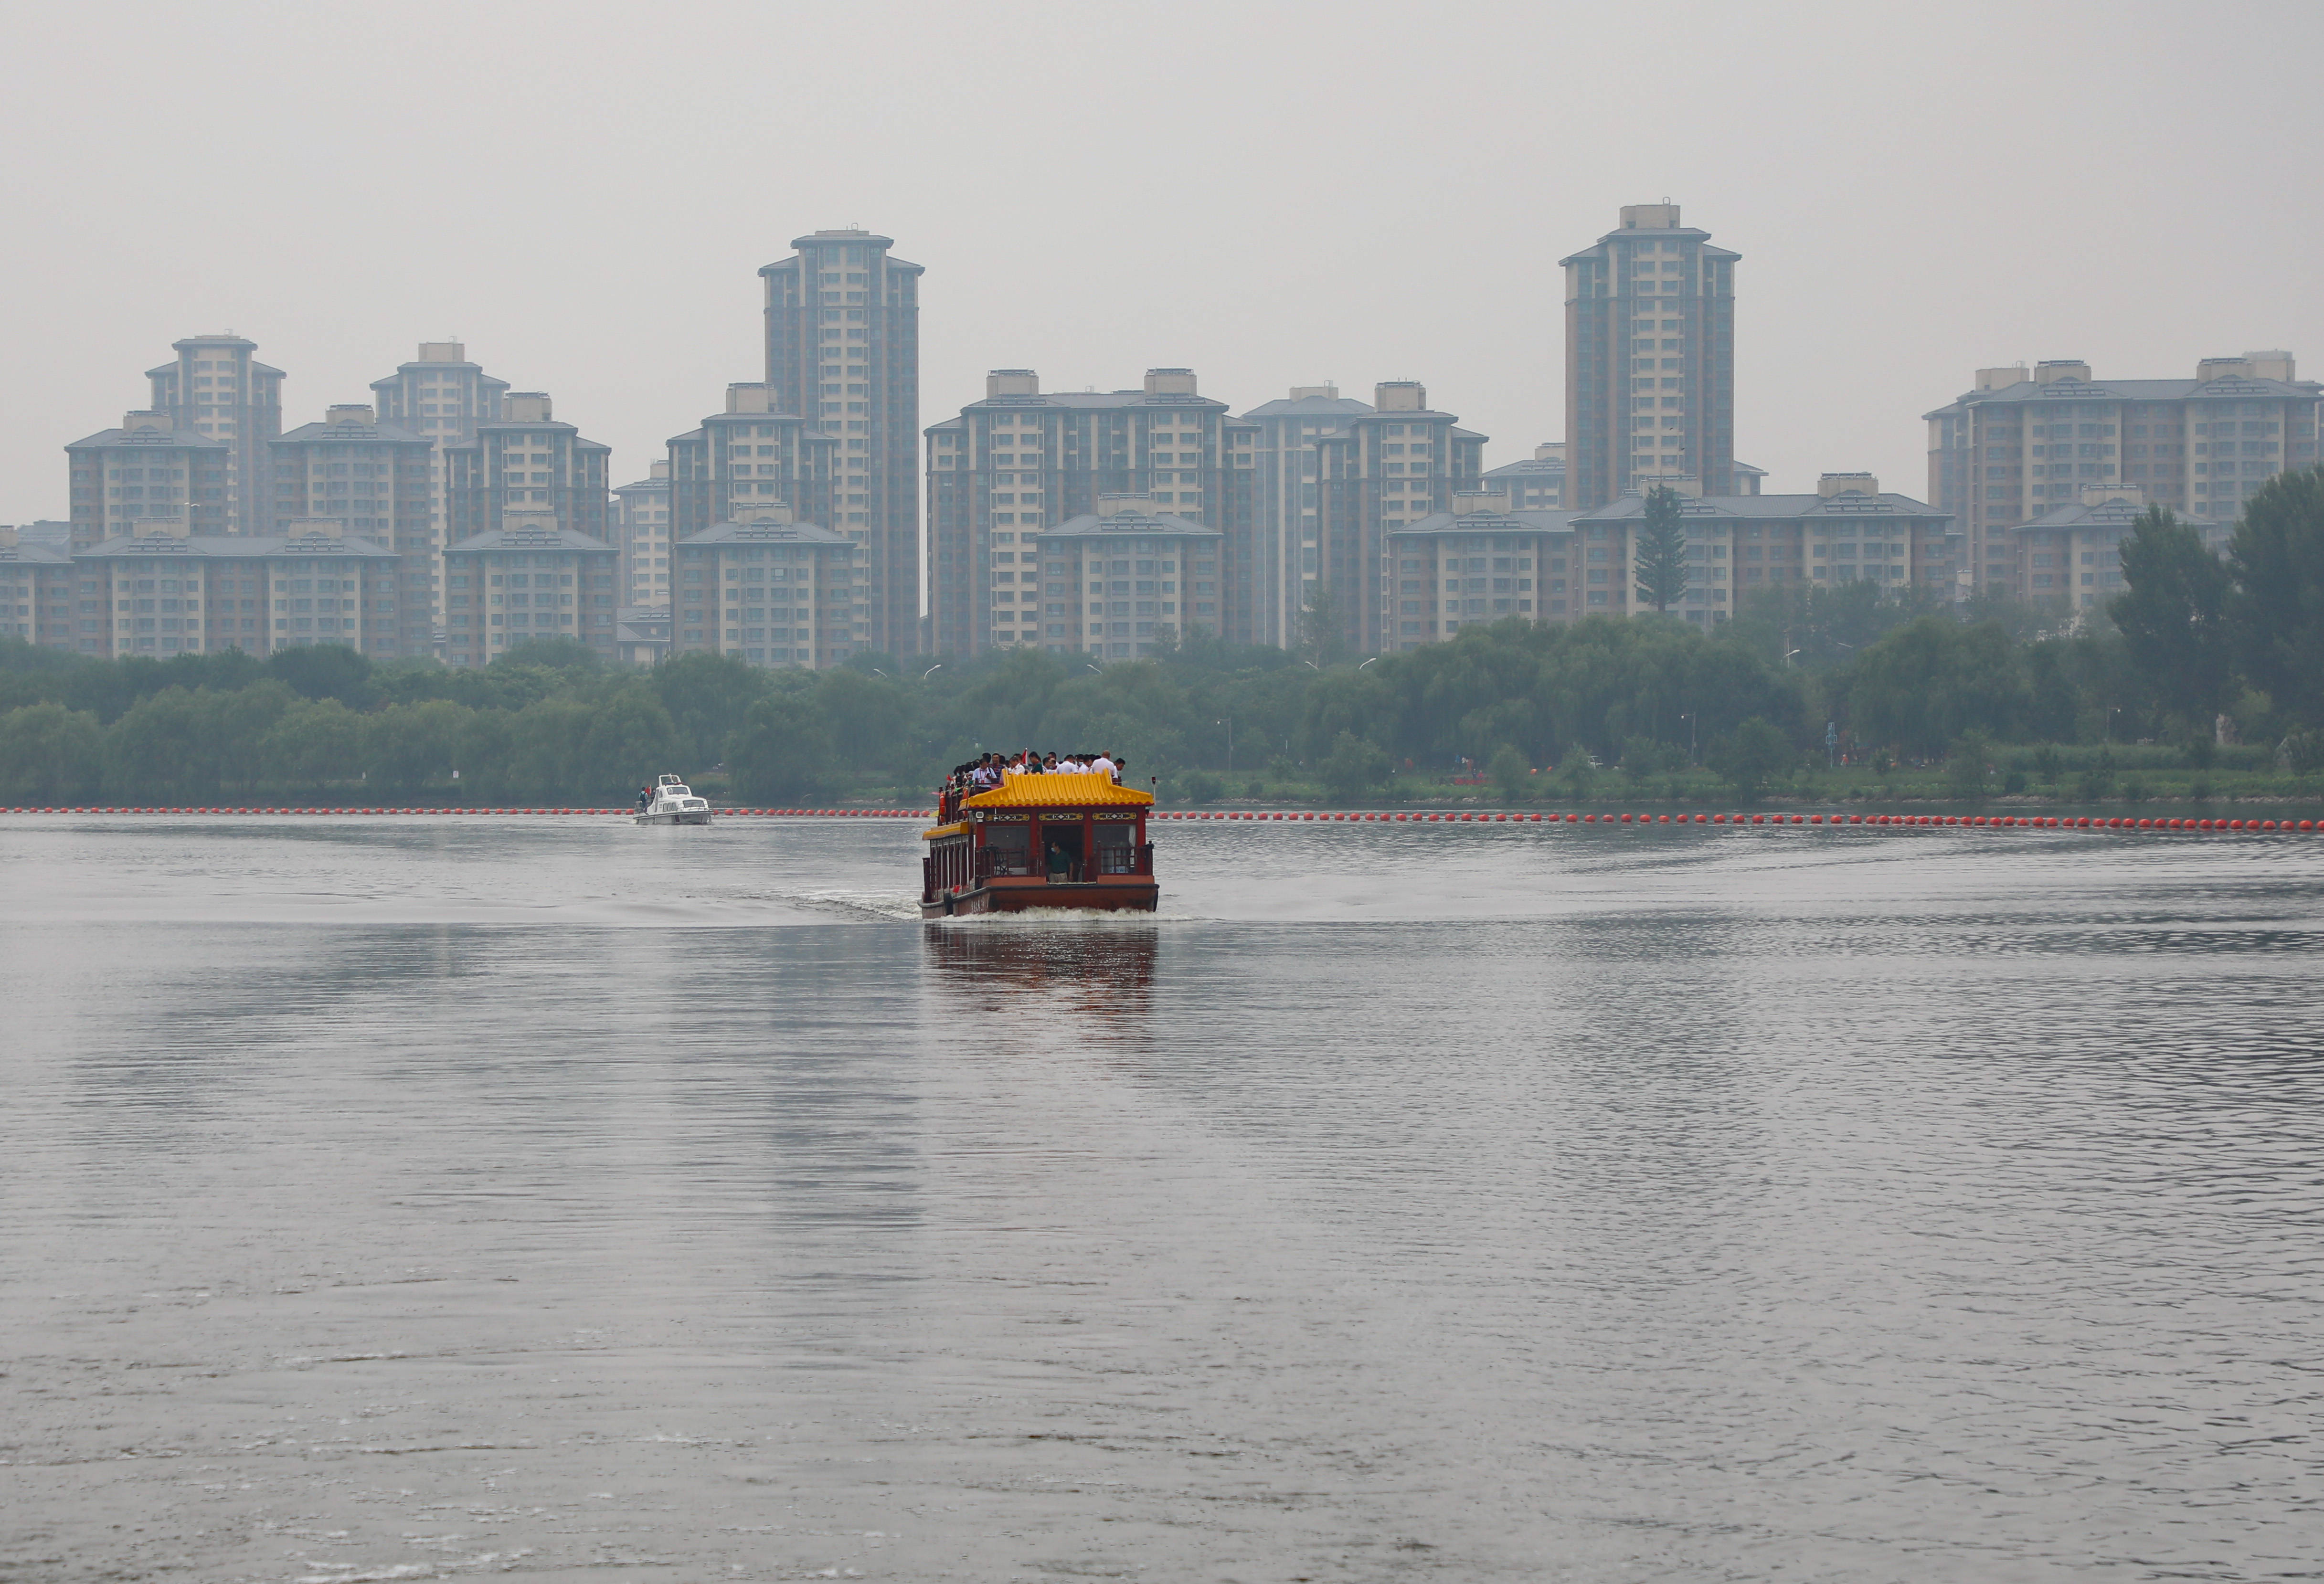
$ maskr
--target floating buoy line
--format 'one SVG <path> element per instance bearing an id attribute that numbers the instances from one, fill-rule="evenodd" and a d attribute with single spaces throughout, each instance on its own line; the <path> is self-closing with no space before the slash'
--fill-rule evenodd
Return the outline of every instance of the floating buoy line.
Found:
<path id="1" fill-rule="evenodd" d="M 1577 826 L 1730 826 L 1887 830 L 1950 828 L 2263 834 L 2316 833 L 2318 820 L 2181 817 L 1722 813 L 1717 814 L 1355 812 L 1155 811 L 1148 817 L 1155 820 L 1277 823 L 1515 824 Z M 92 815 L 461 816 L 629 815 L 635 811 L 626 807 L 473 807 L 94 806 L 11 807 L 0 812 L 17 815 L 62 814 Z M 724 817 L 930 819 L 934 812 L 923 809 L 792 807 L 788 808 L 720 808 L 715 812 Z"/>

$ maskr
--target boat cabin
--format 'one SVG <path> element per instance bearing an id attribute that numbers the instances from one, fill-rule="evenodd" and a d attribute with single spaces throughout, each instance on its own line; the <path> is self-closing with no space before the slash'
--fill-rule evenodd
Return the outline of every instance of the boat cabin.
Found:
<path id="1" fill-rule="evenodd" d="M 1010 773 L 992 789 L 946 791 L 939 808 L 939 824 L 922 833 L 928 849 L 924 859 L 923 916 L 933 917 L 1040 907 L 1152 911 L 1159 896 L 1146 826 L 1152 795 L 1120 786 L 1103 773 Z"/>

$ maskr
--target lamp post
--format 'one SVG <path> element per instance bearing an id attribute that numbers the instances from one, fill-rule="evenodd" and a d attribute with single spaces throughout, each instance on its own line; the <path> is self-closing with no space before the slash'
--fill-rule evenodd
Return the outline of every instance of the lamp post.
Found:
<path id="1" fill-rule="evenodd" d="M 935 669 L 943 668 L 943 663 L 940 662 L 927 668 L 923 674 L 923 681 L 926 681 Z"/>
<path id="2" fill-rule="evenodd" d="M 1232 753 L 1233 750 L 1231 716 L 1221 721 L 1214 721 L 1214 723 L 1222 724 L 1225 727 L 1227 734 L 1227 773 L 1231 776 L 1232 768 Z"/>

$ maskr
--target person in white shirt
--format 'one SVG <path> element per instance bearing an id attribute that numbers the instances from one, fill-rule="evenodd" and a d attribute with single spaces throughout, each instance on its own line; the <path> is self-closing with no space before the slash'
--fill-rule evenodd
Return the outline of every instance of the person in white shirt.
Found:
<path id="1" fill-rule="evenodd" d="M 1113 760 L 1102 751 L 1087 766 L 1090 771 L 1106 775 L 1111 778 L 1113 775 L 1116 768 Z"/>

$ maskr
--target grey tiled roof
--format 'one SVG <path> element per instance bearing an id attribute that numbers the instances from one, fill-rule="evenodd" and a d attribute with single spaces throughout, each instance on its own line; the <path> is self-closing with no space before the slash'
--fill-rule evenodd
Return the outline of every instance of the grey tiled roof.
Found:
<path id="1" fill-rule="evenodd" d="M 2309 381 L 2282 382 L 2231 375 L 2206 382 L 2191 378 L 2086 382 L 2070 377 L 2039 384 L 2030 378 L 1999 389 L 1965 392 L 1945 407 L 1923 415 L 1931 419 L 1971 405 L 2035 403 L 2072 400 L 2099 401 L 2167 401 L 2194 399 L 2316 399 L 2324 392 L 2324 384 Z"/>
<path id="2" fill-rule="evenodd" d="M 116 446 L 130 447 L 183 447 L 226 451 L 232 448 L 229 441 L 185 431 L 142 428 L 135 430 L 115 428 L 98 432 L 68 446 L 68 450 Z"/>
<path id="3" fill-rule="evenodd" d="M 1296 399 L 1280 399 L 1259 405 L 1241 415 L 1245 420 L 1283 417 L 1318 416 L 1348 416 L 1366 414 L 1374 410 L 1370 403 L 1349 398 L 1305 397 Z"/>
<path id="4" fill-rule="evenodd" d="M 2058 507 L 2005 530 L 2011 533 L 2079 528 L 2128 529 L 2147 508 L 2146 503 L 2117 499 L 2086 504 L 2079 502 Z M 2173 507 L 2176 516 L 2199 530 L 2224 527 L 2217 520 Z"/>
<path id="5" fill-rule="evenodd" d="M 180 537 L 160 535 L 143 539 L 114 537 L 89 549 L 75 552 L 73 559 L 158 557 L 243 559 L 287 555 L 397 559 L 397 553 L 372 540 L 353 536 L 204 536 Z"/>
<path id="6" fill-rule="evenodd" d="M 571 528 L 560 528 L 544 531 L 528 528 L 491 530 L 448 547 L 447 554 L 498 550 L 503 549 L 563 548 L 584 552 L 614 553 L 612 546 Z"/>
<path id="7" fill-rule="evenodd" d="M 354 441 L 380 441 L 433 445 L 433 440 L 386 423 L 365 424 L 314 422 L 300 427 L 274 438 L 275 443 L 290 441 L 315 441 L 329 439 Z"/>
<path id="8" fill-rule="evenodd" d="M 1870 495 L 1851 492 L 1831 497 L 1813 494 L 1779 494 L 1683 497 L 1680 503 L 1682 517 L 1700 519 L 1707 517 L 1742 520 L 1853 520 L 1874 518 L 1950 521 L 1953 514 L 1895 493 Z M 1644 518 L 1644 497 L 1633 493 L 1579 515 L 1582 521 L 1626 521 Z"/>
<path id="9" fill-rule="evenodd" d="M 0 564 L 25 564 L 45 566 L 66 566 L 70 564 L 70 556 L 48 545 L 21 540 L 12 546 L 0 545 Z"/>
<path id="10" fill-rule="evenodd" d="M 1522 510 L 1505 512 L 1474 511 L 1464 513 L 1439 511 L 1386 531 L 1388 537 L 1485 532 L 1555 533 L 1571 531 L 1571 522 L 1580 513 L 1556 510 Z"/>
<path id="11" fill-rule="evenodd" d="M 1223 539 L 1223 534 L 1201 523 L 1171 515 L 1130 511 L 1103 516 L 1094 513 L 1079 514 L 1041 532 L 1042 539 L 1069 538 L 1094 538 L 1116 536 L 1173 536 Z"/>
<path id="12" fill-rule="evenodd" d="M 715 524 L 679 539 L 680 546 L 739 543 L 749 544 L 799 543 L 824 546 L 848 546 L 851 542 L 843 535 L 814 523 L 762 521 L 739 522 L 727 521 Z"/>

